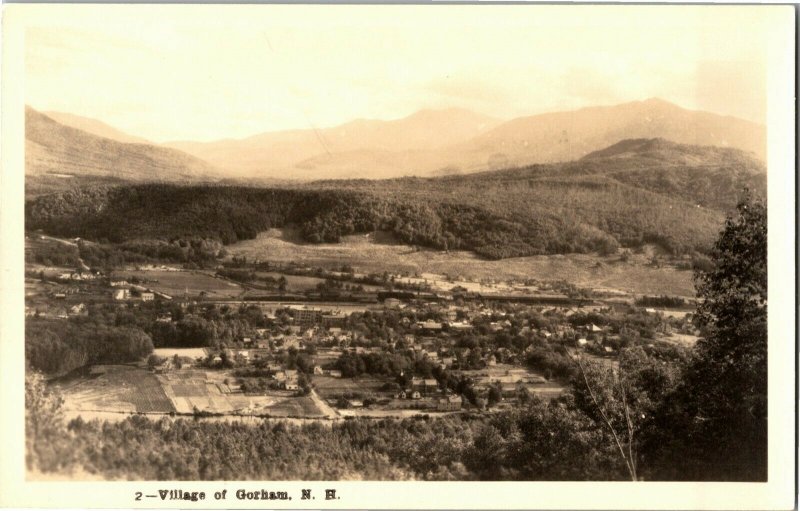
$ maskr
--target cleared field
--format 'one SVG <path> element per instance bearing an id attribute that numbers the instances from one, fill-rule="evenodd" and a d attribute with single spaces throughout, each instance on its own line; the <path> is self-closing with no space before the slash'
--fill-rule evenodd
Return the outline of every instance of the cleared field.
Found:
<path id="1" fill-rule="evenodd" d="M 276 417 L 321 417 L 325 415 L 317 406 L 313 399 L 307 396 L 295 397 L 285 399 L 265 408 L 265 411 L 270 415 Z"/>
<path id="2" fill-rule="evenodd" d="M 286 278 L 287 284 L 287 289 L 291 291 L 303 291 L 316 289 L 317 285 L 325 282 L 326 279 L 317 277 L 290 275 L 284 274 L 277 272 L 255 272 L 258 277 L 271 277 L 278 280 L 282 275 Z M 360 285 L 366 291 L 379 291 L 382 287 L 366 284 L 357 284 L 353 282 L 345 282 L 341 284 Z"/>
<path id="3" fill-rule="evenodd" d="M 143 285 L 156 291 L 175 297 L 187 293 L 191 296 L 196 296 L 203 292 L 211 298 L 235 298 L 243 292 L 243 288 L 239 284 L 216 277 L 210 274 L 199 271 L 136 270 L 126 270 L 114 273 L 113 278 L 118 279 L 129 279 L 134 276 L 141 281 Z"/>
<path id="4" fill-rule="evenodd" d="M 165 358 L 171 358 L 176 355 L 180 357 L 196 358 L 201 357 L 205 357 L 207 353 L 205 348 L 156 348 L 154 352 L 157 356 Z"/>
<path id="5" fill-rule="evenodd" d="M 286 275 L 276 272 L 256 272 L 257 277 L 271 277 L 277 280 L 282 276 L 286 277 L 287 285 L 287 289 L 291 291 L 302 291 L 315 289 L 317 285 L 324 282 L 326 280 L 315 277 L 311 277 L 290 275 Z"/>
<path id="6" fill-rule="evenodd" d="M 467 251 L 442 251 L 418 249 L 386 240 L 384 236 L 347 236 L 339 244 L 311 244 L 298 242 L 296 234 L 288 229 L 272 229 L 259 234 L 257 238 L 228 246 L 230 255 L 245 255 L 250 259 L 265 259 L 281 262 L 293 262 L 332 268 L 348 263 L 361 273 L 408 272 L 412 274 L 459 275 L 466 281 L 478 282 L 488 279 L 499 280 L 532 278 L 544 281 L 564 280 L 579 286 L 624 291 L 636 294 L 665 294 L 677 296 L 694 296 L 692 273 L 667 266 L 659 268 L 650 266 L 648 254 L 632 255 L 625 263 L 617 256 L 606 257 L 580 254 L 523 257 L 492 261 L 484 260 Z"/>
<path id="7" fill-rule="evenodd" d="M 112 365 L 113 366 L 97 366 L 98 371 L 101 367 L 104 373 L 94 377 L 77 379 L 59 385 L 65 400 L 65 408 L 69 410 L 104 410 L 138 412 L 170 412 L 176 410 L 156 377 L 148 371 L 137 367 Z"/>
<path id="8" fill-rule="evenodd" d="M 321 398 L 326 399 L 343 395 L 362 394 L 366 395 L 379 393 L 381 388 L 388 380 L 384 379 L 367 377 L 355 378 L 336 378 L 325 376 L 316 375 L 312 380 L 317 392 Z"/>
<path id="9" fill-rule="evenodd" d="M 280 391 L 270 392 L 266 395 L 250 395 L 226 392 L 223 383 L 228 373 L 193 369 L 176 370 L 165 374 L 157 375 L 142 367 L 130 366 L 95 366 L 94 371 L 102 374 L 90 377 L 81 377 L 57 384 L 65 399 L 65 410 L 73 414 L 84 412 L 88 414 L 105 412 L 184 413 L 190 414 L 196 411 L 227 414 L 256 415 L 269 415 L 277 417 L 309 417 L 318 418 L 326 416 L 311 397 L 295 396 L 293 392 Z"/>

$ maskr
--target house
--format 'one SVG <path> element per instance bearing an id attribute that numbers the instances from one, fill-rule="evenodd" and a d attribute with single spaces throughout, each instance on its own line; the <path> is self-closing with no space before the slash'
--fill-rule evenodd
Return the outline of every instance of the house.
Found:
<path id="1" fill-rule="evenodd" d="M 152 292 L 142 292 L 141 295 L 141 300 L 144 301 L 153 301 L 156 295 Z"/>
<path id="2" fill-rule="evenodd" d="M 442 330 L 442 323 L 429 320 L 422 322 L 418 322 L 416 325 L 418 329 L 429 332 L 438 332 Z"/>
<path id="3" fill-rule="evenodd" d="M 437 405 L 437 411 L 456 411 L 461 409 L 462 404 L 462 400 L 460 396 L 456 395 L 449 395 L 445 397 L 438 400 Z"/>
<path id="4" fill-rule="evenodd" d="M 594 324 L 591 323 L 585 327 L 588 332 L 596 333 L 598 332 L 602 332 L 603 330 L 604 329 Z"/>
<path id="5" fill-rule="evenodd" d="M 130 293 L 129 289 L 116 289 L 112 291 L 112 296 L 114 300 L 125 300 L 130 298 Z"/>
<path id="6" fill-rule="evenodd" d="M 450 322 L 448 327 L 452 330 L 459 331 L 465 331 L 470 330 L 474 327 L 472 325 L 466 322 Z"/>
<path id="7" fill-rule="evenodd" d="M 341 378 L 342 376 L 342 374 L 340 370 L 329 370 L 328 372 L 327 370 L 327 375 L 331 377 L 337 378 Z"/>
<path id="8" fill-rule="evenodd" d="M 491 355 L 488 357 L 487 364 L 490 366 L 496 366 L 497 362 L 496 356 L 495 355 Z"/>
<path id="9" fill-rule="evenodd" d="M 411 384 L 412 389 L 419 390 L 424 390 L 425 388 L 424 381 L 422 378 L 416 377 L 412 377 Z"/>
<path id="10" fill-rule="evenodd" d="M 86 308 L 85 304 L 81 303 L 80 303 L 76 305 L 75 305 L 70 308 L 70 313 L 74 315 L 77 315 L 82 314 L 86 312 Z"/>
<path id="11" fill-rule="evenodd" d="M 315 365 L 313 369 L 313 374 L 316 375 L 323 375 L 324 373 L 324 372 L 321 366 L 317 365 Z"/>
<path id="12" fill-rule="evenodd" d="M 589 342 L 587 339 L 583 338 L 579 338 L 577 341 L 577 342 L 580 347 L 585 347 Z"/>
<path id="13" fill-rule="evenodd" d="M 419 391 L 413 390 L 415 391 L 411 391 L 409 395 L 409 399 L 418 400 L 422 398 L 422 397 Z"/>

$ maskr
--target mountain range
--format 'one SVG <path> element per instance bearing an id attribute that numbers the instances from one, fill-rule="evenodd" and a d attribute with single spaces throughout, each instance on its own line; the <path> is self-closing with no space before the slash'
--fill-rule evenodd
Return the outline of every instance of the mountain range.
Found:
<path id="1" fill-rule="evenodd" d="M 740 149 L 746 153 L 742 157 L 766 161 L 766 130 L 763 125 L 705 112 L 688 110 L 657 98 L 615 105 L 536 115 L 503 121 L 463 109 L 423 110 L 397 121 L 357 120 L 336 127 L 270 132 L 245 138 L 205 142 L 178 141 L 159 145 L 125 133 L 97 120 L 56 112 L 40 113 L 29 107 L 26 111 L 26 173 L 32 175 L 60 174 L 101 176 L 140 181 L 158 179 L 168 181 L 230 179 L 288 179 L 305 180 L 362 178 L 381 179 L 408 175 L 433 176 L 469 173 L 535 164 L 577 160 L 625 140 L 663 139 L 680 144 Z M 692 158 L 685 150 L 681 157 Z M 697 155 L 698 161 L 710 155 Z"/>

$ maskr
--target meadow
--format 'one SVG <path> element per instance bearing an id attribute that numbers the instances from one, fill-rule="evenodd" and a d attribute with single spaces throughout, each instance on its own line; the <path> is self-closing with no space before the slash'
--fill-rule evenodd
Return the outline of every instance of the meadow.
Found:
<path id="1" fill-rule="evenodd" d="M 487 260 L 467 251 L 445 251 L 414 247 L 394 242 L 385 236 L 365 235 L 347 236 L 339 243 L 314 244 L 299 242 L 290 229 L 271 229 L 259 234 L 255 239 L 239 242 L 227 247 L 229 255 L 245 256 L 250 260 L 258 259 L 279 262 L 290 262 L 333 269 L 347 263 L 360 273 L 398 272 L 413 275 L 433 274 L 457 276 L 461 279 L 476 282 L 484 280 L 535 279 L 546 281 L 564 280 L 577 286 L 607 291 L 619 290 L 635 294 L 683 296 L 692 297 L 694 293 L 691 271 L 678 269 L 670 265 L 654 266 L 650 264 L 654 248 L 644 249 L 641 254 L 632 254 L 627 261 L 622 261 L 619 255 L 603 256 L 592 254 L 547 255 L 509 258 L 501 260 Z"/>
<path id="2" fill-rule="evenodd" d="M 175 297 L 182 296 L 186 293 L 190 296 L 197 296 L 203 291 L 208 297 L 221 299 L 238 297 L 243 291 L 242 286 L 234 282 L 219 278 L 210 273 L 201 271 L 140 270 L 126 270 L 114 272 L 111 279 L 126 279 L 130 281 L 131 277 L 135 277 L 141 281 L 143 286 L 150 288 L 155 291 Z"/>

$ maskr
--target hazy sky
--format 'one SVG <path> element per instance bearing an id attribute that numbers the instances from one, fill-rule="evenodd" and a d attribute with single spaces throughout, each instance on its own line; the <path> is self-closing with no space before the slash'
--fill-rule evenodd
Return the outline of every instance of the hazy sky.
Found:
<path id="1" fill-rule="evenodd" d="M 700 109 L 765 122 L 765 56 L 768 9 L 748 7 L 688 6 L 600 7 L 572 6 L 132 6 L 87 6 L 40 21 L 26 31 L 26 102 L 38 110 L 57 110 L 100 119 L 131 134 L 157 141 L 238 138 L 270 130 L 331 126 L 357 118 L 394 119 L 423 108 L 462 107 L 502 118 L 601 104 L 612 104 L 657 96 L 690 109 Z"/>

